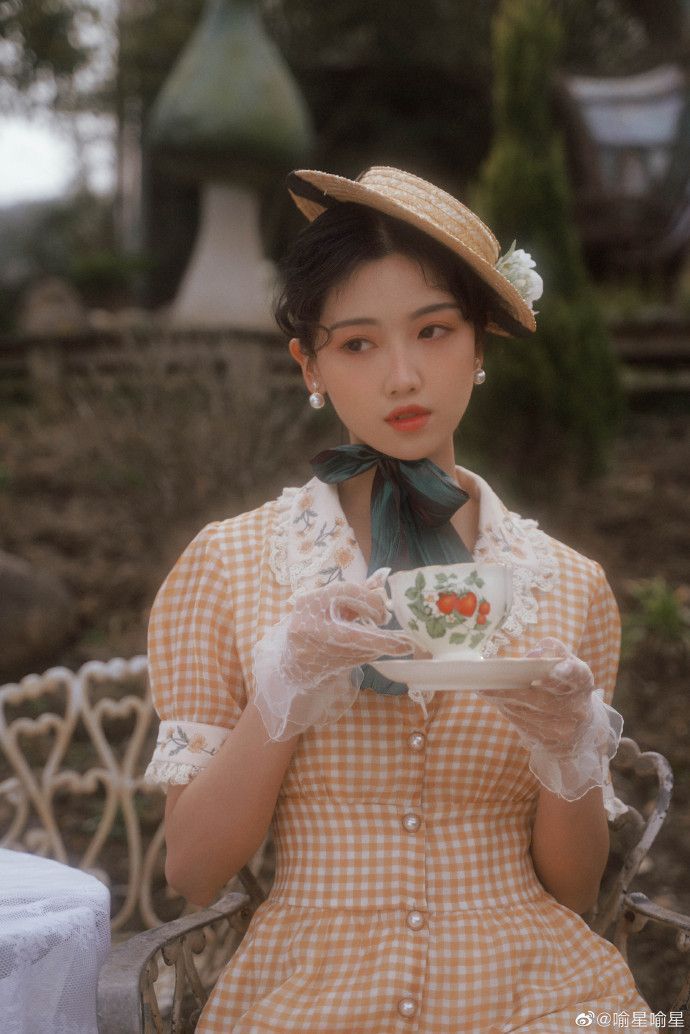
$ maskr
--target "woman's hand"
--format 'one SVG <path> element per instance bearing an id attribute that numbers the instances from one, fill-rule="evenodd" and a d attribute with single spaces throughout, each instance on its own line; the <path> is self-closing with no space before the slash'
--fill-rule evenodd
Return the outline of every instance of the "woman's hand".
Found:
<path id="1" fill-rule="evenodd" d="M 529 690 L 486 690 L 482 696 L 492 699 L 506 717 L 526 736 L 556 752 L 568 753 L 592 720 L 593 706 L 594 677 L 589 666 L 569 652 L 562 642 L 554 638 L 546 638 L 526 655 L 531 658 L 555 657 L 554 666 L 546 677 L 532 683 Z"/>
<path id="2" fill-rule="evenodd" d="M 371 575 L 364 584 L 337 581 L 325 587 L 312 590 L 297 597 L 292 612 L 286 620 L 285 641 L 282 663 L 283 673 L 289 678 L 303 678 L 318 683 L 343 671 L 387 655 L 409 654 L 414 650 L 411 641 L 399 630 L 380 628 L 390 621 L 384 584 L 390 569 L 384 568 Z"/>
<path id="3" fill-rule="evenodd" d="M 384 582 L 390 570 L 383 568 L 371 575 L 364 584 L 337 582 L 296 596 L 292 611 L 257 643 L 253 651 L 256 692 L 254 699 L 270 737 L 276 740 L 289 738 L 313 725 L 323 725 L 335 721 L 354 703 L 362 681 L 361 666 L 382 656 L 398 656 L 413 653 L 414 646 L 400 630 L 382 628 L 390 619 Z"/>
<path id="4" fill-rule="evenodd" d="M 603 694 L 596 689 L 591 669 L 555 638 L 545 638 L 526 656 L 558 658 L 548 675 L 532 683 L 529 690 L 488 690 L 483 693 L 519 731 L 523 743 L 530 752 L 530 768 L 546 788 L 568 800 L 577 800 L 595 786 L 602 786 L 605 781 L 609 760 L 616 753 L 623 725 L 622 717 L 603 701 Z"/>

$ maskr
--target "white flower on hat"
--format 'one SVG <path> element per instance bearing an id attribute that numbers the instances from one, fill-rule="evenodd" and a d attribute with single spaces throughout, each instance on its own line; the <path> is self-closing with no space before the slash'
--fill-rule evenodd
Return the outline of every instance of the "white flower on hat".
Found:
<path id="1" fill-rule="evenodd" d="M 521 249 L 516 249 L 516 241 L 514 241 L 505 255 L 501 256 L 496 263 L 495 269 L 512 284 L 529 307 L 533 309 L 533 302 L 540 298 L 543 292 L 543 281 L 540 275 L 535 272 L 536 264 L 530 254 Z"/>

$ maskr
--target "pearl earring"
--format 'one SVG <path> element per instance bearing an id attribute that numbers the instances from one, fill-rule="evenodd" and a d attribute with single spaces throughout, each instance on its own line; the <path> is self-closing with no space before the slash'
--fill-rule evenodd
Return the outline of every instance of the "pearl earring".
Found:
<path id="1" fill-rule="evenodd" d="M 486 379 L 486 373 L 484 369 L 480 366 L 474 372 L 473 377 L 473 381 L 475 385 L 480 385 L 484 383 Z"/>
<path id="2" fill-rule="evenodd" d="M 325 396 L 318 390 L 318 386 L 314 385 L 312 393 L 309 396 L 309 404 L 314 410 L 323 408 L 325 404 Z"/>

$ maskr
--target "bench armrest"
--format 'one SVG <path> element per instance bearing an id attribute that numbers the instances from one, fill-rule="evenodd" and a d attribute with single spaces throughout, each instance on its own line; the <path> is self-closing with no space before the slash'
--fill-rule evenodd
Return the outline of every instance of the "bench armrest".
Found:
<path id="1" fill-rule="evenodd" d="M 97 998 L 98 1034 L 145 1034 L 167 1030 L 170 1022 L 176 1032 L 192 1031 L 221 968 L 248 927 L 255 905 L 246 894 L 230 892 L 206 909 L 164 924 L 158 928 L 135 935 L 113 948 L 99 975 Z M 162 972 L 164 989 L 156 988 L 161 958 L 168 970 Z"/>
<path id="2" fill-rule="evenodd" d="M 690 916 L 657 904 L 651 900 L 643 892 L 630 892 L 624 896 L 622 908 L 615 932 L 614 942 L 627 960 L 627 947 L 629 937 L 638 934 L 650 922 L 663 926 L 675 931 L 675 945 L 681 957 L 679 968 L 684 974 L 681 986 L 670 1009 L 684 1013 L 682 1018 L 687 1019 L 687 1012 L 690 1001 Z"/>

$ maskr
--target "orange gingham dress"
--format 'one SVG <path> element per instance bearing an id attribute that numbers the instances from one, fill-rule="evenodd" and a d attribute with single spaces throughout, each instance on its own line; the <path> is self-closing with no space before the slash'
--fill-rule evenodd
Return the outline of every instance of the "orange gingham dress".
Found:
<path id="1" fill-rule="evenodd" d="M 575 1018 L 580 1012 L 649 1012 L 619 951 L 546 892 L 535 874 L 528 847 L 539 787 L 514 727 L 478 693 L 435 693 L 421 705 L 408 696 L 388 697 L 364 689 L 339 721 L 303 733 L 285 775 L 271 826 L 276 848 L 276 881 L 209 999 L 196 1029 L 202 1034 L 413 1034 L 563 1034 L 581 1029 Z M 148 779 L 165 783 L 185 783 L 210 761 L 252 694 L 251 648 L 288 610 L 292 594 L 338 578 L 364 581 L 367 566 L 339 505 L 337 488 L 314 480 L 249 513 L 205 527 L 185 551 L 160 589 L 150 618 L 149 655 L 153 696 L 162 721 Z M 499 656 L 523 656 L 542 636 L 557 636 L 591 666 L 608 702 L 614 690 L 619 644 L 619 614 L 601 568 L 506 509 L 484 480 L 458 467 L 460 483 L 480 500 L 480 524 L 474 559 L 508 562 L 513 570 L 514 599 L 510 617 L 492 644 Z"/>

